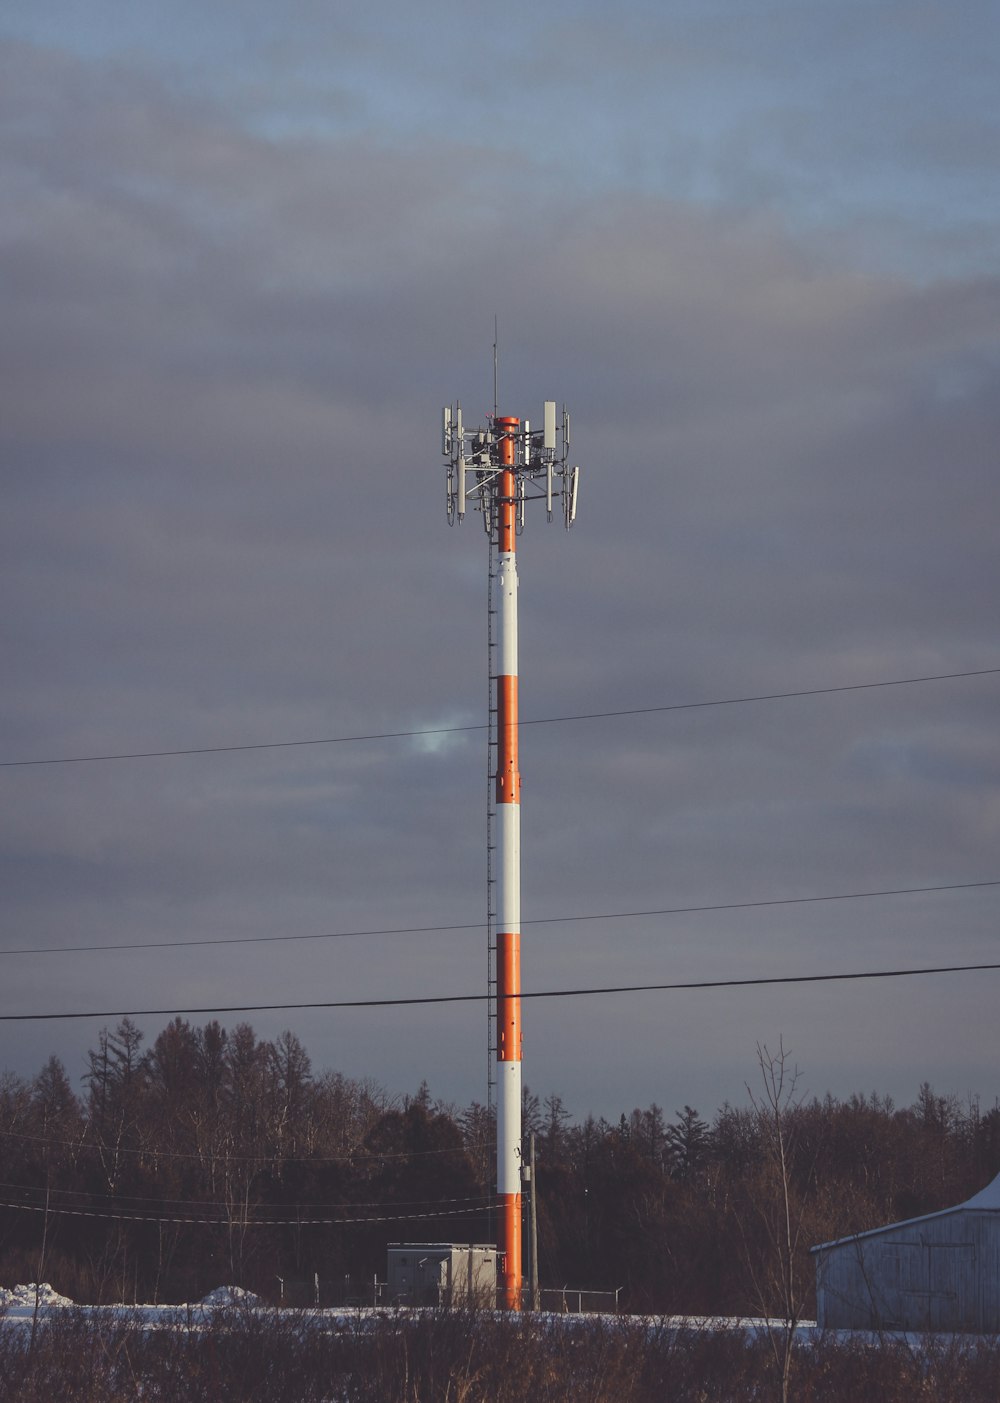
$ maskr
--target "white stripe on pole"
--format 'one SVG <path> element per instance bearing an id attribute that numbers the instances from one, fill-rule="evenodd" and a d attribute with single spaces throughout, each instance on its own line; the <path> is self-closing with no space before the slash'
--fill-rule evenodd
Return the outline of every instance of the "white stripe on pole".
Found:
<path id="1" fill-rule="evenodd" d="M 502 1195 L 521 1194 L 521 1136 L 520 1123 L 521 1101 L 521 1061 L 502 1061 L 496 1064 L 498 1111 L 497 1193 Z"/>

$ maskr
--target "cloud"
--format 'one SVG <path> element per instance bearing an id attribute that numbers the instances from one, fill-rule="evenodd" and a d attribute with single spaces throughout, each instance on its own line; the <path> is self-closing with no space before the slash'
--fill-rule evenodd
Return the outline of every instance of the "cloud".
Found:
<path id="1" fill-rule="evenodd" d="M 579 525 L 570 538 L 533 518 L 520 542 L 522 714 L 530 719 L 996 666 L 996 278 L 891 277 L 794 228 L 772 204 L 733 213 L 639 188 L 623 200 L 550 169 L 511 140 L 501 152 L 469 131 L 271 135 L 207 95 L 198 101 L 126 64 L 22 45 L 7 50 L 3 160 L 10 201 L 0 228 L 10 291 L 1 340 L 6 485 L 4 758 L 208 746 L 410 730 L 424 717 L 475 721 L 485 714 L 486 544 L 477 520 L 445 530 L 438 406 L 460 396 L 470 420 L 491 410 L 493 316 L 499 314 L 501 408 L 536 417 L 548 396 L 569 404 L 582 480 Z M 993 681 L 971 680 L 830 697 L 524 728 L 525 915 L 583 915 L 989 878 L 996 841 Z M 475 923 L 483 914 L 485 754 L 477 736 L 5 772 L 4 846 L 9 945 Z M 955 1048 L 933 1061 L 902 999 L 865 1050 L 837 1048 L 837 1020 L 866 1005 L 861 997 L 608 1003 L 532 1011 L 530 1084 L 563 1091 L 575 1110 L 739 1097 L 756 1036 L 786 1031 L 813 1085 L 853 1091 L 846 1077 L 913 1079 L 986 1070 L 960 988 L 941 985 L 941 1018 L 961 1025 Z M 988 897 L 955 904 L 835 905 L 760 914 L 555 926 L 526 935 L 528 980 L 616 982 L 923 959 L 946 937 L 957 958 L 976 958 L 992 940 Z M 387 938 L 234 952 L 22 963 L 9 988 L 18 1008 L 86 1000 L 203 1003 L 480 988 L 486 958 L 477 931 L 391 945 Z M 398 1014 L 302 1024 L 314 1061 L 401 1085 Z M 429 1082 L 441 1095 L 481 1098 L 480 1078 L 414 1019 Z M 580 1029 L 589 1017 L 607 1049 L 598 1071 L 581 1061 Z M 66 1056 L 86 1033 L 60 1032 Z"/>

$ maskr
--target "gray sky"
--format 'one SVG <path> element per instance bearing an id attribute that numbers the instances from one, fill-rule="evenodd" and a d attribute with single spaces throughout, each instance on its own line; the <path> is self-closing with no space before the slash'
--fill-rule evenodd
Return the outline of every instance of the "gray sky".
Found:
<path id="1" fill-rule="evenodd" d="M 522 716 L 532 718 L 651 707 L 1000 667 L 996 626 L 1000 340 L 1000 14 L 994 5 L 838 0 L 626 0 L 622 5 L 290 4 L 10 1 L 0 24 L 0 233 L 4 594 L 0 758 L 7 761 L 473 726 L 485 719 L 485 540 L 477 519 L 448 532 L 439 451 L 439 406 L 461 398 L 468 422 L 491 410 L 493 317 L 500 317 L 500 411 L 536 418 L 546 397 L 571 408 L 582 498 L 572 535 L 532 518 L 520 543 Z M 525 728 L 522 737 L 526 989 L 815 973 L 998 960 L 997 888 L 668 916 L 530 925 L 532 920 L 1000 880 L 999 678 L 989 677 Z M 446 926 L 484 919 L 485 755 L 481 732 L 267 751 L 2 769 L 3 950 Z M 757 1039 L 790 1046 L 810 1092 L 877 1090 L 911 1101 L 920 1082 L 994 1103 L 998 972 L 920 980 L 531 1002 L 525 1009 L 525 1080 L 579 1114 L 743 1100 Z M 482 931 L 462 931 L 142 951 L 1 955 L 0 1012 L 57 1012 L 481 992 L 487 967 Z M 318 1065 L 463 1102 L 485 1096 L 485 1010 L 462 1006 L 249 1016 L 262 1036 L 293 1027 Z M 0 1064 L 29 1075 L 55 1050 L 78 1077 L 103 1020 L 0 1025 Z"/>

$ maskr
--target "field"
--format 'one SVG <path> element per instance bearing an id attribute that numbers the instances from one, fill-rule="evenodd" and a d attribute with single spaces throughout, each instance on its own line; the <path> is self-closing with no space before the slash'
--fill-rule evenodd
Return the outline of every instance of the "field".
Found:
<path id="1" fill-rule="evenodd" d="M 83 1307 L 54 1303 L 29 1287 L 5 1303 L 0 1328 L 0 1399 L 20 1403 L 120 1403 L 136 1399 L 193 1403 L 459 1403 L 712 1403 L 781 1399 L 781 1382 L 768 1332 L 759 1322 L 687 1321 L 664 1318 L 527 1315 L 519 1318 L 491 1312 L 290 1311 L 261 1306 L 250 1297 L 214 1293 L 211 1301 L 180 1307 Z M 805 1403 L 907 1403 L 920 1398 L 942 1403 L 985 1403 L 1000 1396 L 1000 1344 L 985 1339 L 837 1336 L 805 1328 L 797 1339 L 787 1397 Z"/>

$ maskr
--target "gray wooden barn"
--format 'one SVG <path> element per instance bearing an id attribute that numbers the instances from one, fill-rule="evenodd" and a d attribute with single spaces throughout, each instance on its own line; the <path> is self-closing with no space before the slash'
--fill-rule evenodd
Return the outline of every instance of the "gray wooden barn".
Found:
<path id="1" fill-rule="evenodd" d="M 823 1327 L 920 1331 L 1000 1332 L 1000 1174 L 984 1190 L 958 1206 L 816 1246 L 817 1322 Z"/>

